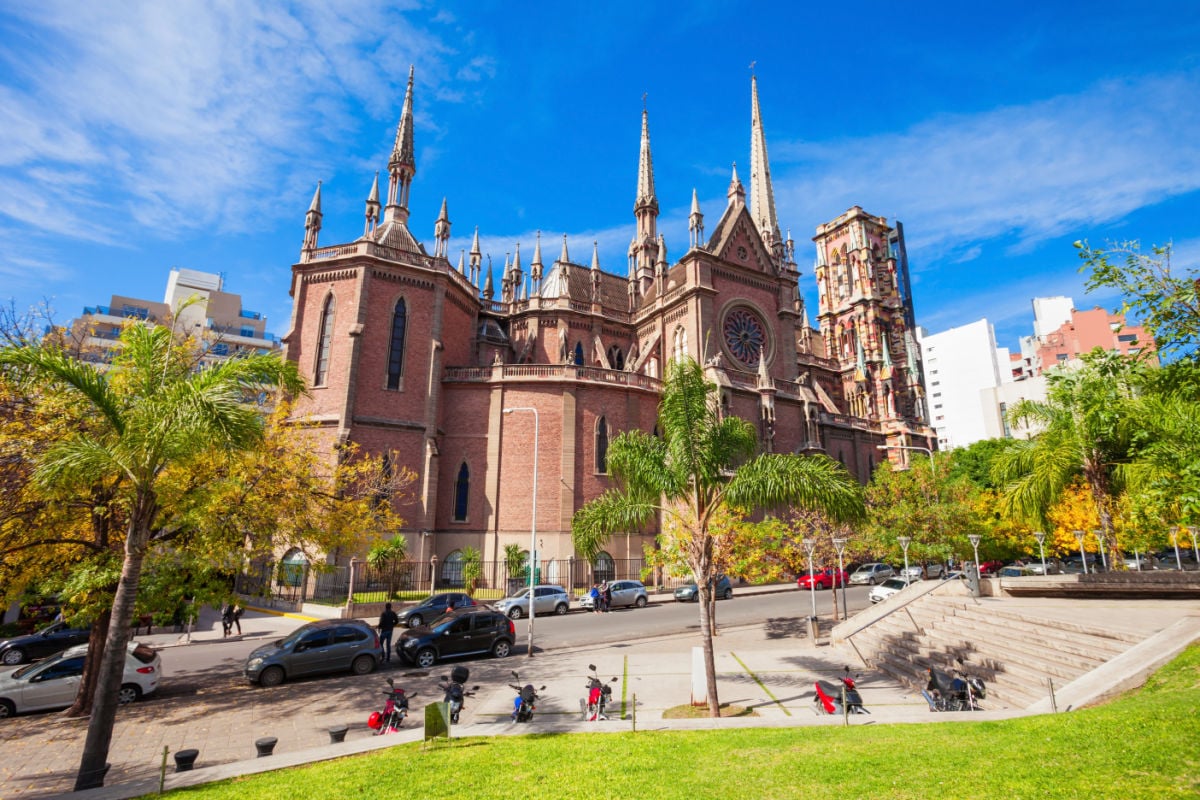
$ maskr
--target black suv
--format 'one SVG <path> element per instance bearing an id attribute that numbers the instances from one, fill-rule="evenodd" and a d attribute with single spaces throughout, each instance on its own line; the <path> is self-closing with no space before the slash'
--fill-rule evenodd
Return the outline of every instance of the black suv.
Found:
<path id="1" fill-rule="evenodd" d="M 415 606 L 401 610 L 398 614 L 400 623 L 410 628 L 420 626 L 427 622 L 431 622 L 445 613 L 449 609 L 469 608 L 476 605 L 474 600 L 467 594 L 459 592 L 450 592 L 433 595 Z"/>
<path id="2" fill-rule="evenodd" d="M 402 633 L 396 645 L 397 651 L 407 660 L 423 668 L 428 668 L 441 659 L 480 654 L 488 654 L 502 658 L 510 655 L 515 639 L 515 626 L 503 613 L 488 609 L 469 609 L 454 612 L 439 620 L 432 627 L 415 627 Z"/>

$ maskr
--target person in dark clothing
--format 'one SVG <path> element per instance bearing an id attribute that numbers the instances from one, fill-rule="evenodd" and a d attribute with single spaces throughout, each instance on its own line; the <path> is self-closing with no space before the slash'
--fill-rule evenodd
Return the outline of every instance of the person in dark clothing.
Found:
<path id="1" fill-rule="evenodd" d="M 393 630 L 399 621 L 399 617 L 392 608 L 392 604 L 389 602 L 385 604 L 385 609 L 381 614 L 379 622 L 377 627 L 379 632 L 384 662 L 391 662 L 392 642 Z"/>
<path id="2" fill-rule="evenodd" d="M 608 582 L 604 582 L 602 593 L 603 612 L 609 612 L 611 608 L 612 592 L 611 587 Z"/>
<path id="3" fill-rule="evenodd" d="M 223 637 L 228 637 L 232 630 L 234 622 L 234 603 L 227 603 L 221 608 L 221 614 Z"/>

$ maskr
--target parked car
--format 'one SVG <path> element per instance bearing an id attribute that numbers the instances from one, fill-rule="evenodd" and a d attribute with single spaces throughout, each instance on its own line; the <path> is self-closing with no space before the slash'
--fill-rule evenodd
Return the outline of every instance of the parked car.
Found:
<path id="1" fill-rule="evenodd" d="M 622 580 L 610 582 L 609 587 L 611 591 L 611 608 L 634 606 L 638 608 L 644 608 L 648 603 L 648 594 L 644 585 L 640 581 L 632 580 Z M 590 594 L 584 594 L 579 600 L 581 608 L 593 611 L 593 601 Z"/>
<path id="2" fill-rule="evenodd" d="M 1062 573 L 1062 564 L 1056 559 L 1047 559 L 1044 570 L 1040 560 L 1028 562 L 1027 566 L 1033 574 L 1040 575 L 1054 575 Z"/>
<path id="3" fill-rule="evenodd" d="M 980 562 L 979 569 L 981 575 L 990 575 L 995 573 L 1005 566 L 1003 562 L 999 560 L 988 560 L 983 562 Z"/>
<path id="4" fill-rule="evenodd" d="M 61 621 L 51 624 L 33 633 L 0 641 L 0 663 L 9 666 L 14 666 L 53 655 L 73 646 L 86 643 L 90 634 L 90 628 L 74 628 Z"/>
<path id="5" fill-rule="evenodd" d="M 872 562 L 863 565 L 848 577 L 850 584 L 867 584 L 874 585 L 895 575 L 895 570 L 889 565 L 878 562 Z"/>
<path id="6" fill-rule="evenodd" d="M 676 602 L 697 602 L 699 598 L 698 585 L 693 582 L 675 589 L 674 594 Z M 722 575 L 717 577 L 714 583 L 715 596 L 719 599 L 731 599 L 733 595 L 732 584 L 727 576 Z"/>
<path id="7" fill-rule="evenodd" d="M 543 584 L 534 586 L 534 612 L 539 614 L 548 613 L 563 615 L 569 611 L 570 603 L 570 596 L 562 586 Z M 511 596 L 497 602 L 492 606 L 514 620 L 529 614 L 529 589 L 526 588 Z"/>
<path id="8" fill-rule="evenodd" d="M 382 660 L 380 640 L 374 628 L 364 621 L 352 619 L 328 619 L 306 624 L 296 629 L 284 638 L 260 647 L 250 653 L 243 671 L 249 681 L 265 687 L 277 686 L 284 681 L 299 677 L 346 671 L 361 675 L 373 672 Z"/>
<path id="9" fill-rule="evenodd" d="M 921 580 L 924 576 L 924 571 L 921 565 L 915 564 L 905 568 L 900 568 L 897 572 L 897 577 L 904 578 L 913 581 Z"/>
<path id="10" fill-rule="evenodd" d="M 400 624 L 409 627 L 415 627 L 431 621 L 441 616 L 449 609 L 469 608 L 476 605 L 474 600 L 467 594 L 459 592 L 447 592 L 432 595 L 415 606 L 404 609 L 398 612 Z"/>
<path id="11" fill-rule="evenodd" d="M 1159 565 L 1153 554 L 1141 553 L 1126 553 L 1123 560 L 1127 570 L 1136 571 L 1146 571 L 1159 569 Z"/>
<path id="12" fill-rule="evenodd" d="M 815 571 L 812 575 L 812 584 L 818 589 L 840 588 L 846 584 L 848 577 L 846 571 L 840 571 L 835 568 L 827 568 Z M 797 586 L 801 589 L 810 589 L 810 572 L 802 572 L 797 579 Z"/>
<path id="13" fill-rule="evenodd" d="M 77 695 L 87 653 L 87 644 L 75 646 L 40 661 L 0 674 L 0 719 L 19 713 L 68 707 L 74 702 Z M 154 648 L 138 642 L 129 642 L 118 699 L 122 703 L 133 702 L 155 692 L 161 676 L 161 658 Z"/>
<path id="14" fill-rule="evenodd" d="M 910 585 L 913 581 L 900 577 L 892 577 L 886 579 L 877 586 L 873 586 L 868 595 L 869 600 L 873 604 L 883 601 Z"/>
<path id="15" fill-rule="evenodd" d="M 515 639 L 515 626 L 503 611 L 488 609 L 469 609 L 451 613 L 437 620 L 433 625 L 414 628 L 404 631 L 396 645 L 397 651 L 408 661 L 422 668 L 428 668 L 441 659 L 488 653 L 499 658 L 507 657 L 511 652 Z"/>
<path id="16" fill-rule="evenodd" d="M 945 565 L 939 562 L 933 563 L 926 563 L 922 565 L 924 573 L 923 576 L 926 579 L 934 579 L 943 577 L 946 570 Z"/>
<path id="17" fill-rule="evenodd" d="M 995 574 L 1002 578 L 1011 578 L 1036 575 L 1041 572 L 1035 572 L 1032 567 L 1025 565 L 1007 565 L 999 569 Z"/>

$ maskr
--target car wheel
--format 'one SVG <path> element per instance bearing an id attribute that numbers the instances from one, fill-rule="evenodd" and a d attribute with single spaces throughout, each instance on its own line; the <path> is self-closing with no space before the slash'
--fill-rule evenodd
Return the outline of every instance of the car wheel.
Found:
<path id="1" fill-rule="evenodd" d="M 436 652 L 431 648 L 426 647 L 419 650 L 416 655 L 415 659 L 415 663 L 422 668 L 428 668 L 434 665 L 436 661 Z"/>
<path id="2" fill-rule="evenodd" d="M 351 671 L 356 675 L 365 675 L 375 671 L 376 663 L 374 658 L 368 655 L 360 655 L 354 659 L 351 665 Z"/>
<path id="3" fill-rule="evenodd" d="M 492 648 L 492 655 L 497 658 L 505 658 L 511 653 L 511 644 L 506 640 L 500 640 L 495 643 Z"/>
<path id="4" fill-rule="evenodd" d="M 520 619 L 522 615 L 522 611 L 520 607 L 515 606 L 508 611 L 508 617 L 513 620 Z"/>
<path id="5" fill-rule="evenodd" d="M 724 592 L 723 599 L 728 600 L 732 598 L 733 594 L 731 587 L 727 587 Z"/>
<path id="6" fill-rule="evenodd" d="M 873 576 L 868 579 L 869 585 L 874 586 L 876 582 L 874 577 Z"/>
<path id="7" fill-rule="evenodd" d="M 0 719 L 9 718 L 15 715 L 15 707 L 12 702 L 6 699 L 0 699 Z"/>
<path id="8" fill-rule="evenodd" d="M 283 669 L 277 666 L 272 666 L 265 669 L 260 675 L 259 682 L 262 687 L 270 688 L 280 685 L 284 680 L 285 675 Z"/>
<path id="9" fill-rule="evenodd" d="M 645 596 L 638 596 L 635 602 L 635 606 L 638 608 L 646 608 L 648 601 Z"/>
<path id="10" fill-rule="evenodd" d="M 416 627 L 422 625 L 423 619 L 420 614 L 414 614 L 409 617 L 407 624 L 409 628 Z"/>
<path id="11" fill-rule="evenodd" d="M 25 653 L 19 648 L 12 648 L 4 652 L 0 659 L 6 666 L 14 666 L 22 663 L 25 659 Z"/>
<path id="12" fill-rule="evenodd" d="M 568 606 L 564 603 L 559 603 L 555 608 L 554 613 L 559 616 L 564 615 L 568 613 Z"/>
<path id="13" fill-rule="evenodd" d="M 141 698 L 141 691 L 139 687 L 133 684 L 125 684 L 121 686 L 118 695 L 118 702 L 121 704 L 127 704 L 135 702 Z"/>

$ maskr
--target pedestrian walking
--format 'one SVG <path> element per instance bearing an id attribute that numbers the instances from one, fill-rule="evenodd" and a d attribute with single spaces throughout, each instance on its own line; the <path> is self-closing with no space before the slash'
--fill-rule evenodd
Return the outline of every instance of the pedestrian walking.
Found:
<path id="1" fill-rule="evenodd" d="M 593 613 L 597 614 L 601 613 L 601 596 L 598 584 L 593 584 L 589 592 L 590 599 L 591 597 Z"/>
<path id="2" fill-rule="evenodd" d="M 606 612 L 610 611 L 611 606 L 612 594 L 611 587 L 607 581 L 602 585 L 602 599 L 603 611 Z"/>
<path id="3" fill-rule="evenodd" d="M 242 631 L 240 625 L 240 620 L 245 610 L 240 605 L 240 603 L 235 601 L 232 611 L 232 617 L 233 623 L 236 628 L 238 637 L 242 635 Z"/>
<path id="4" fill-rule="evenodd" d="M 228 637 L 232 631 L 234 620 L 234 604 L 227 602 L 221 607 L 221 614 L 223 637 Z"/>
<path id="5" fill-rule="evenodd" d="M 377 628 L 379 632 L 384 662 L 391 662 L 393 630 L 399 621 L 399 617 L 393 609 L 391 602 L 386 602 L 384 611 L 381 614 Z"/>

